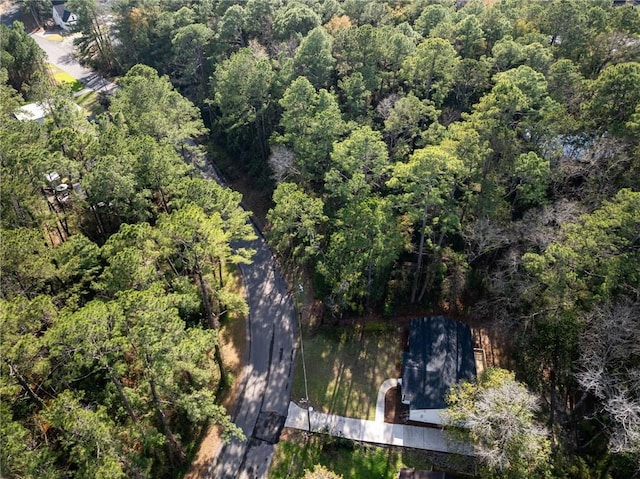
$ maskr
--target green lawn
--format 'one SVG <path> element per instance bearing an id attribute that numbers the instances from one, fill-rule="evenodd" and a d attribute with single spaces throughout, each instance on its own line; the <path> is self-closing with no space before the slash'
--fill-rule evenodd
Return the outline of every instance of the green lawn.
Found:
<path id="1" fill-rule="evenodd" d="M 319 410 L 349 417 L 354 417 L 373 420 L 375 416 L 375 405 L 378 389 L 385 379 L 399 376 L 397 368 L 401 361 L 400 336 L 397 327 L 381 323 L 367 323 L 366 327 L 359 326 L 323 327 L 314 336 L 304 335 L 304 350 L 308 381 L 310 405 Z M 301 352 L 297 356 L 296 372 L 293 387 L 293 397 L 295 401 L 305 397 Z"/>
<path id="2" fill-rule="evenodd" d="M 276 447 L 274 458 L 268 477 L 272 479 L 290 478 L 295 479 L 303 477 L 305 469 L 312 469 L 314 464 L 321 464 L 341 475 L 344 479 L 359 478 L 396 479 L 399 471 L 402 467 L 413 467 L 417 469 L 430 470 L 431 464 L 424 452 L 403 450 L 399 448 L 386 448 L 360 444 L 346 440 L 322 435 L 314 435 L 305 437 L 303 433 L 296 433 L 288 439 L 280 441 Z"/>
<path id="3" fill-rule="evenodd" d="M 84 87 L 80 81 L 79 81 L 71 75 L 52 64 L 49 64 L 48 66 L 55 81 L 59 84 L 65 84 L 71 88 L 72 92 L 76 92 L 81 91 Z"/>
<path id="4" fill-rule="evenodd" d="M 49 41 L 60 42 L 64 41 L 64 37 L 58 34 L 55 34 L 49 33 L 44 35 L 44 38 Z"/>
<path id="5" fill-rule="evenodd" d="M 88 115 L 97 115 L 104 112 L 104 108 L 100 104 L 98 100 L 99 96 L 97 92 L 94 91 L 90 91 L 79 96 L 75 98 L 75 102 L 81 107 L 85 109 Z"/>

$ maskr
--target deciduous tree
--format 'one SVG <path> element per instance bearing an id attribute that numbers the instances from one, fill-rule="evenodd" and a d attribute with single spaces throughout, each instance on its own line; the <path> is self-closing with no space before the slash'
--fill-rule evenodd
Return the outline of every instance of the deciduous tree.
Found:
<path id="1" fill-rule="evenodd" d="M 528 477 L 545 477 L 549 470 L 550 444 L 547 431 L 537 422 L 536 417 L 539 410 L 539 400 L 521 383 L 515 380 L 515 375 L 509 371 L 490 368 L 481 375 L 477 382 L 463 382 L 452 387 L 447 396 L 448 407 L 445 418 L 450 425 L 457 427 L 463 436 L 468 436 L 474 444 L 474 451 L 488 472 L 487 477 L 511 478 Z"/>

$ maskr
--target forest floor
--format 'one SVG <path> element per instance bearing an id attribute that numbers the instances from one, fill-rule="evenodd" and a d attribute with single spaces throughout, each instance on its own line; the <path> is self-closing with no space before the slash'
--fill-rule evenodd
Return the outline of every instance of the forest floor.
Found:
<path id="1" fill-rule="evenodd" d="M 0 19 L 2 24 L 10 25 L 15 21 L 21 21 L 25 26 L 26 31 L 30 32 L 39 28 L 31 14 L 27 14 L 23 12 L 19 3 L 13 0 L 0 0 Z"/>
<path id="2" fill-rule="evenodd" d="M 213 161 L 233 190 L 241 193 L 243 198 L 242 203 L 243 207 L 251 212 L 255 220 L 261 229 L 264 229 L 266 222 L 266 216 L 269 209 L 272 205 L 271 196 L 273 185 L 268 176 L 268 171 L 263 171 L 260 176 L 253 175 L 244 170 L 244 166 L 235 159 L 230 157 L 217 145 L 211 141 L 207 146 L 209 156 Z"/>

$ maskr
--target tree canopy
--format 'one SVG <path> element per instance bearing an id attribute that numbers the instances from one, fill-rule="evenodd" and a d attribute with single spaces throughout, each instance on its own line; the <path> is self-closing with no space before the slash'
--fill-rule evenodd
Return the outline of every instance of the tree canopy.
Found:
<path id="1" fill-rule="evenodd" d="M 117 1 L 72 0 L 67 6 L 80 15 L 76 28 L 79 58 L 104 74 L 117 75 L 118 88 L 104 114 L 88 120 L 74 110 L 69 93 L 50 88 L 42 54 L 20 24 L 2 28 L 0 75 L 0 218 L 3 240 L 1 285 L 8 334 L 3 335 L 2 415 L 11 421 L 2 431 L 10 454 L 23 441 L 28 448 L 2 460 L 23 475 L 61 476 L 60 469 L 106 475 L 161 476 L 182 460 L 191 425 L 204 422 L 198 411 L 224 423 L 209 394 L 223 381 L 214 349 L 202 346 L 227 311 L 246 308 L 225 279 L 225 266 L 249 260 L 251 251 L 232 251 L 230 242 L 253 235 L 238 194 L 198 178 L 195 167 L 212 160 L 256 202 L 270 243 L 286 270 L 302 273 L 330 318 L 373 316 L 385 319 L 436 312 L 491 326 L 502 339 L 518 380 L 503 378 L 533 418 L 548 424 L 553 468 L 542 470 L 523 448 L 524 440 L 505 447 L 492 429 L 493 445 L 505 452 L 521 451 L 525 462 L 510 461 L 516 473 L 559 477 L 630 477 L 640 463 L 637 436 L 637 355 L 633 334 L 639 301 L 638 195 L 640 188 L 640 13 L 633 5 L 613 6 L 609 0 L 395 1 Z M 68 344 L 52 353 L 50 332 L 70 321 L 85 321 L 95 313 L 106 345 L 82 348 L 68 370 L 61 365 L 72 355 Z M 158 313 L 175 336 L 165 350 L 155 349 L 157 337 L 148 337 L 149 361 L 134 355 L 120 326 L 129 314 L 143 322 Z M 44 125 L 17 121 L 12 114 L 23 102 L 44 100 L 52 112 Z M 35 16 L 44 15 L 46 1 L 22 2 Z M 536 434 L 531 450 L 547 458 L 548 449 Z M 205 388 L 202 373 L 212 353 L 210 389 Z M 500 409 L 497 384 L 485 407 Z M 75 430 L 69 425 L 78 417 L 96 429 Z M 538 410 L 525 398 L 536 395 Z M 29 311 L 23 325 L 16 315 Z"/>

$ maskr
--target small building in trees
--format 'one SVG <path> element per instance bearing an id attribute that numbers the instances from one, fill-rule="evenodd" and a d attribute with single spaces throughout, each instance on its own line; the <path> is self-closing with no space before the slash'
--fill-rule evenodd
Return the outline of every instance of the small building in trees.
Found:
<path id="1" fill-rule="evenodd" d="M 18 108 L 13 112 L 13 116 L 20 121 L 36 121 L 42 125 L 45 123 L 45 118 L 54 111 L 49 101 L 45 101 L 43 102 L 35 102 L 24 105 Z M 82 109 L 77 103 L 70 103 L 69 106 L 78 111 L 82 111 Z"/>
<path id="2" fill-rule="evenodd" d="M 401 390 L 403 403 L 409 405 L 409 420 L 419 422 L 439 425 L 443 423 L 441 414 L 446 408 L 446 395 L 449 388 L 458 381 L 475 379 L 477 372 L 472 337 L 469 326 L 442 316 L 411 319 L 408 350 L 403 355 Z"/>
<path id="3" fill-rule="evenodd" d="M 52 14 L 55 24 L 67 32 L 70 28 L 77 20 L 77 16 L 66 8 L 66 0 L 53 0 L 52 3 L 53 7 Z"/>
<path id="4" fill-rule="evenodd" d="M 24 105 L 14 111 L 14 115 L 17 120 L 22 121 L 36 121 L 41 124 L 44 124 L 45 117 L 50 113 L 46 106 L 43 103 L 37 102 Z"/>

